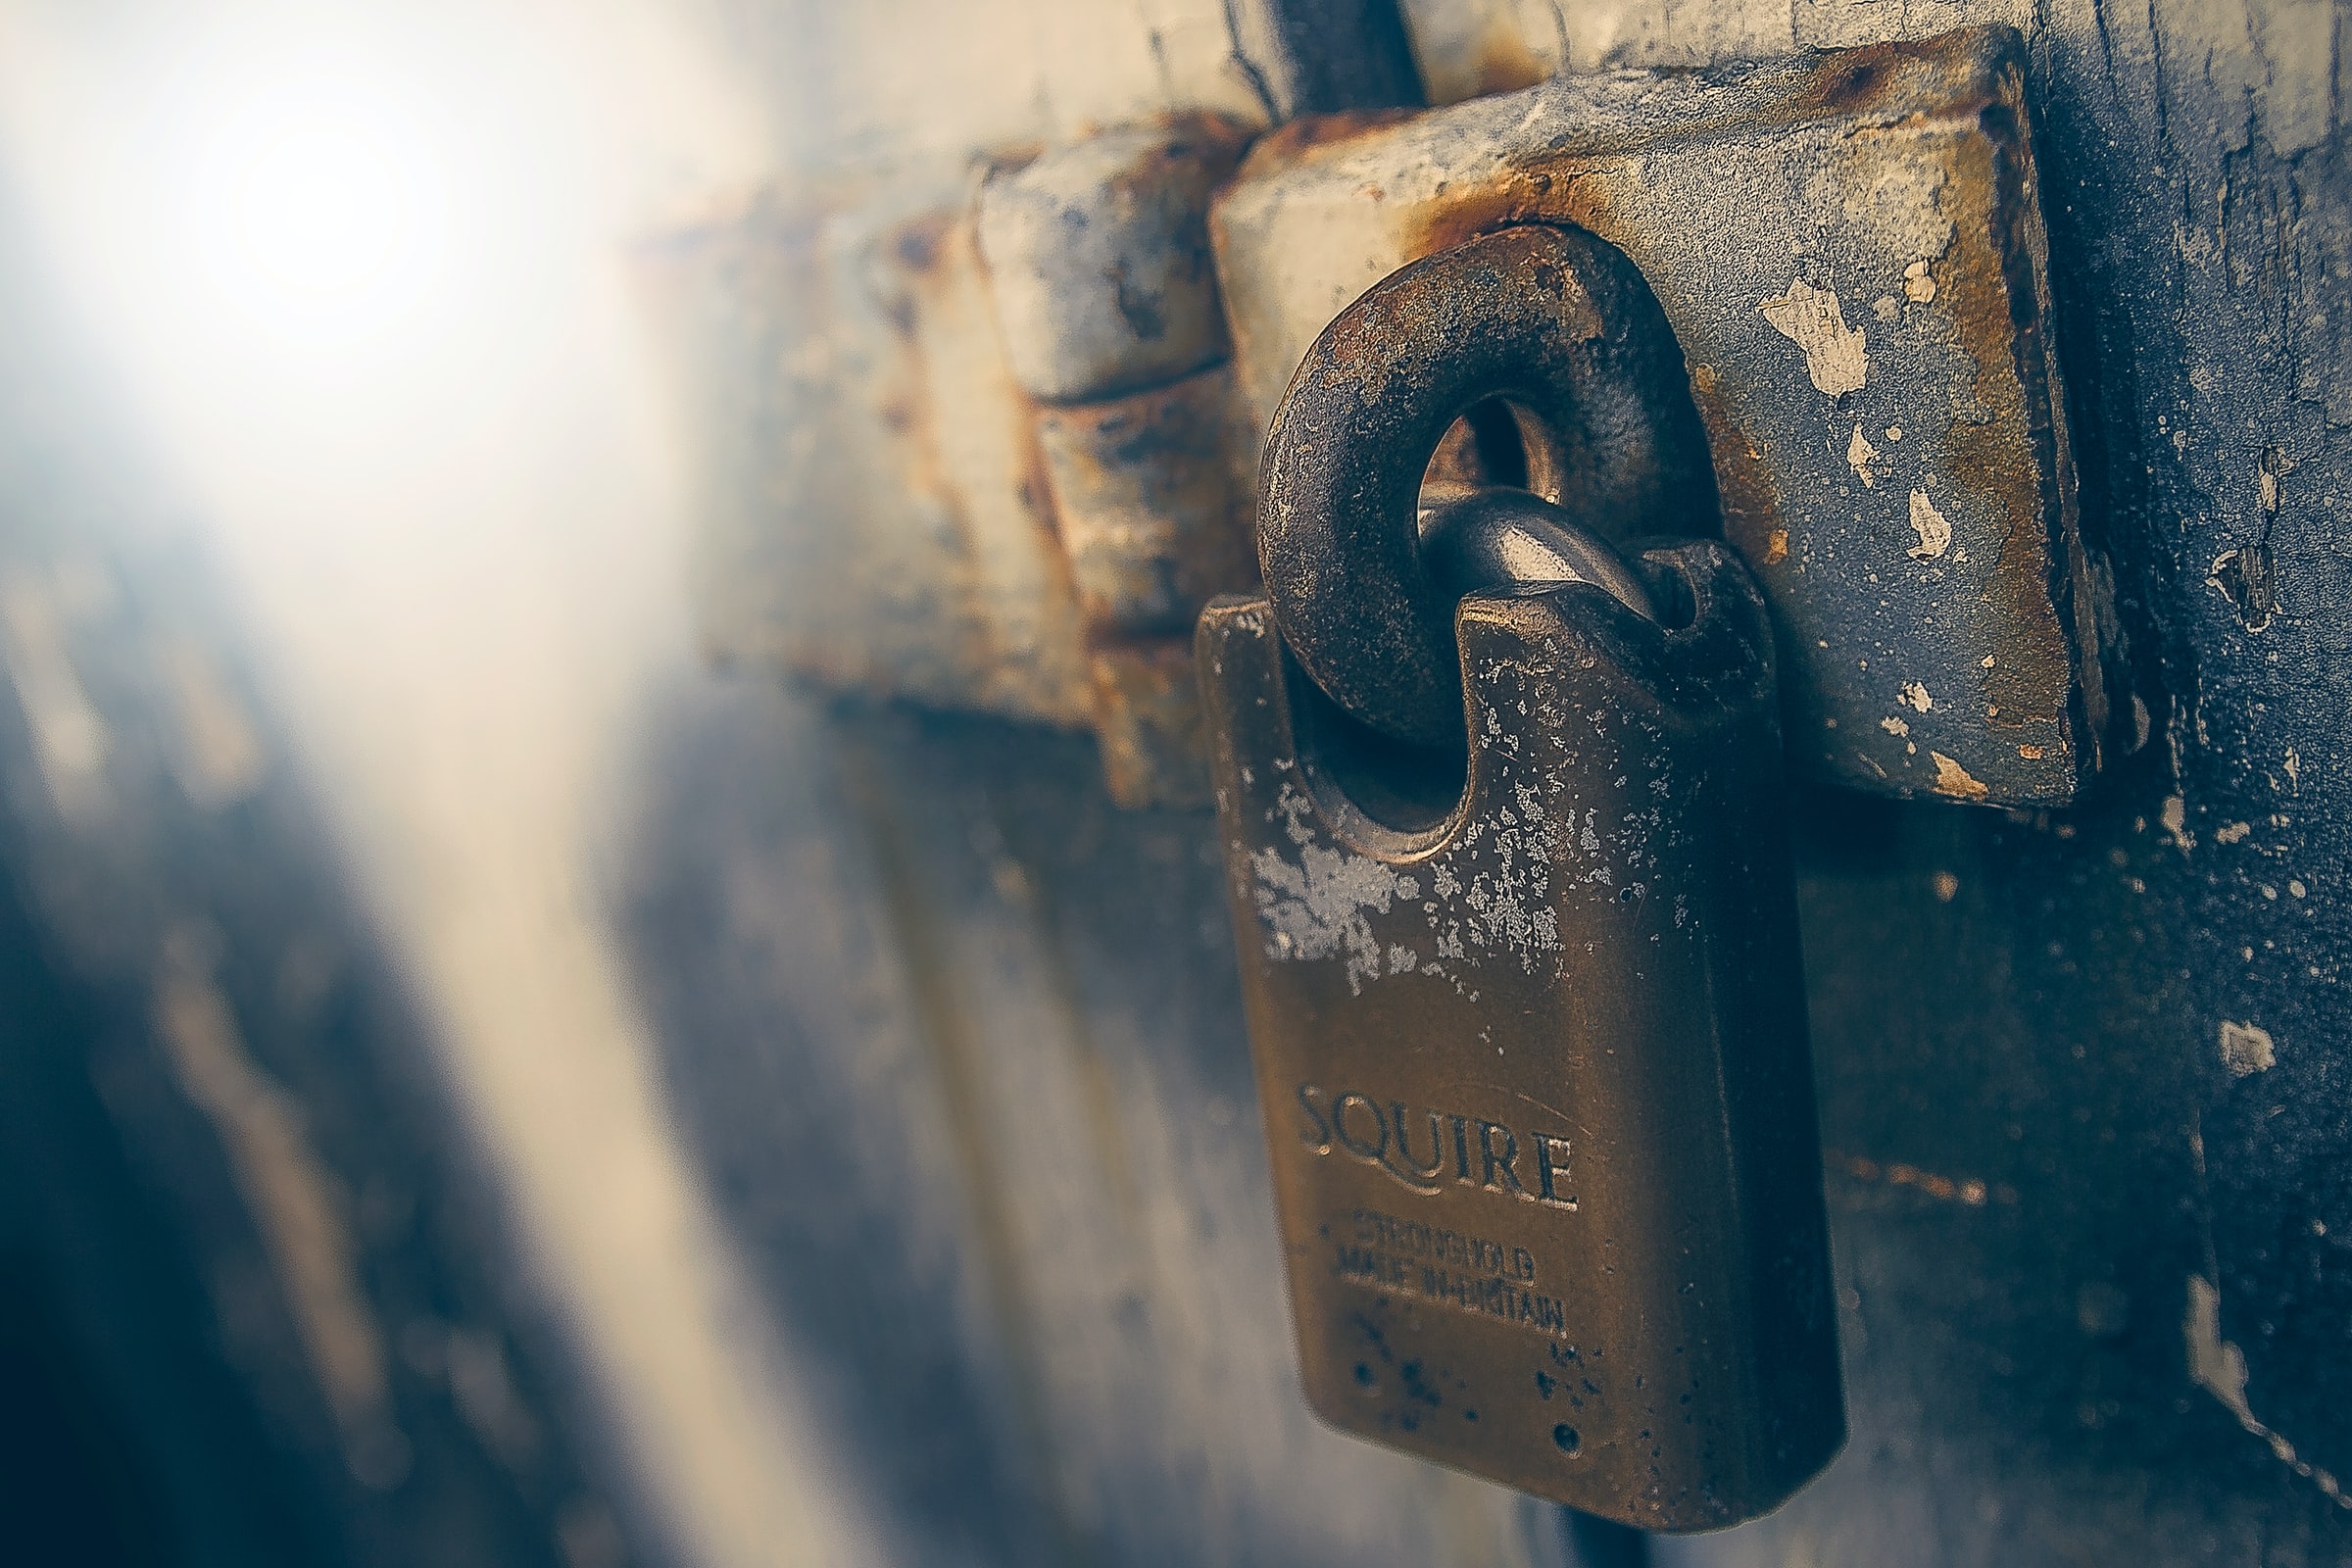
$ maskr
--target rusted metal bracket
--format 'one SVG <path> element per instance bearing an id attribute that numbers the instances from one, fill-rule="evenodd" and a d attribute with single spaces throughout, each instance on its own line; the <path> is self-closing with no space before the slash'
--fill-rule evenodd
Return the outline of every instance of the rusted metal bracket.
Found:
<path id="1" fill-rule="evenodd" d="M 1112 796 L 1126 807 L 1202 807 L 1209 799 L 1191 652 L 1193 615 L 1209 597 L 1255 583 L 1247 516 L 1255 447 L 1232 385 L 1224 318 L 1204 229 L 1208 200 L 1247 147 L 1248 130 L 1212 116 L 1112 131 L 1073 145 L 838 198 L 770 204 L 643 246 L 639 271 L 676 364 L 704 494 L 695 581 L 706 638 L 718 656 L 777 666 L 818 687 L 1097 731 Z"/>
<path id="2" fill-rule="evenodd" d="M 1075 590 L 1107 785 L 1122 805 L 1201 806 L 1209 796 L 1190 648 L 1193 617 L 1209 597 L 1253 580 L 1247 498 L 1254 445 L 1233 387 L 1223 312 L 1205 228 L 1209 199 L 1243 155 L 1248 134 L 1230 122 L 1204 117 L 1109 132 L 996 175 L 980 191 L 976 220 L 1004 350 L 1034 412 L 1043 477 Z"/>
<path id="3" fill-rule="evenodd" d="M 1302 119 L 1261 138 L 1234 173 L 1249 131 L 1213 117 L 1186 117 L 842 197 L 766 204 L 646 250 L 681 364 L 706 490 L 699 590 L 711 646 L 825 685 L 1097 730 L 1115 797 L 1128 804 L 1200 805 L 1206 793 L 1183 625 L 1211 593 L 1253 586 L 1248 539 L 1259 435 L 1306 348 L 1346 306 L 1398 269 L 1475 235 L 1525 222 L 1584 228 L 1638 268 L 1685 354 L 1731 542 L 1761 580 L 1778 631 L 1789 758 L 1813 776 L 1876 792 L 2029 807 L 2072 801 L 2131 728 L 2105 564 L 2084 547 L 2049 319 L 2046 255 L 2016 34 L 1994 28 L 1728 70 L 1573 77 L 1429 112 L 1380 111 Z"/>
<path id="4" fill-rule="evenodd" d="M 1527 221 L 1575 224 L 1613 244 L 1639 267 L 1681 344 L 1712 450 L 1727 537 L 1759 574 L 1778 626 L 1791 760 L 1817 776 L 1877 792 L 2043 807 L 2073 800 L 2110 750 L 2120 679 L 2106 569 L 2084 550 L 2049 319 L 2046 257 L 2016 35 L 2004 27 L 1717 72 L 1577 76 L 1372 126 L 1341 119 L 1298 122 L 1262 140 L 1216 205 L 1212 224 L 1243 390 L 1256 416 L 1268 417 L 1308 347 L 1344 306 L 1397 269 L 1481 232 Z"/>

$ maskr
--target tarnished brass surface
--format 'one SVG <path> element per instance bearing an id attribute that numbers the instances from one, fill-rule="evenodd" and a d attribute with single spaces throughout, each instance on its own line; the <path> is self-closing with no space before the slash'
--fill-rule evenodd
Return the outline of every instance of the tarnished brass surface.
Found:
<path id="1" fill-rule="evenodd" d="M 1204 612 L 1198 635 L 1233 912 L 1306 1393 L 1320 1415 L 1344 1430 L 1649 1530 L 1712 1529 L 1772 1509 L 1830 1460 L 1845 1435 L 1766 613 L 1750 578 L 1726 548 L 1702 541 L 1643 558 L 1653 599 L 1690 611 L 1661 627 L 1592 584 L 1461 603 L 1456 621 L 1471 751 L 1458 803 L 1380 789 L 1381 771 L 1285 652 L 1267 600 L 1220 600 Z"/>

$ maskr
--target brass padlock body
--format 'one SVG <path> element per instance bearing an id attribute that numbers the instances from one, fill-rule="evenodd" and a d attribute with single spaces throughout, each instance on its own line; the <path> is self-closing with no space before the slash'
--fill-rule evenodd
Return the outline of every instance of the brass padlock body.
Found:
<path id="1" fill-rule="evenodd" d="M 1845 1434 L 1767 622 L 1752 580 L 1722 545 L 1703 542 L 1649 553 L 1642 570 L 1691 617 L 1666 629 L 1589 584 L 1462 603 L 1456 615 L 1470 738 L 1466 788 L 1451 813 L 1419 831 L 1381 824 L 1344 786 L 1318 715 L 1329 706 L 1291 662 L 1264 599 L 1218 601 L 1201 617 L 1199 643 L 1233 907 L 1305 1390 L 1312 1408 L 1341 1429 L 1635 1526 L 1672 1532 L 1722 1527 L 1769 1510 L 1827 1463 Z"/>

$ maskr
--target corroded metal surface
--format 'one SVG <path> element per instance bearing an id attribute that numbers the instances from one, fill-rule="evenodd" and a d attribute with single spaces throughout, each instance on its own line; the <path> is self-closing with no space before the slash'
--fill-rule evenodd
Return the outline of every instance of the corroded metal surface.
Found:
<path id="1" fill-rule="evenodd" d="M 1248 134 L 1230 120 L 1179 116 L 1164 123 L 1110 131 L 1052 152 L 986 184 L 978 217 L 1004 349 L 1024 389 L 1035 398 L 1034 439 L 1088 650 L 1092 711 L 1110 796 L 1126 807 L 1199 807 L 1208 800 L 1198 699 L 1185 633 L 1209 597 L 1251 584 L 1248 475 L 1256 445 L 1232 385 L 1222 309 L 1206 236 L 1208 199 L 1242 154 Z"/>
<path id="2" fill-rule="evenodd" d="M 1417 117 L 1377 111 L 1298 122 L 1263 140 L 1221 200 L 1214 228 L 1245 428 L 1263 423 L 1308 343 L 1350 300 L 1406 264 L 1496 226 L 1547 220 L 1592 229 L 1641 269 L 1687 356 L 1731 540 L 1760 576 L 1781 631 L 1793 758 L 1817 775 L 1873 790 L 2029 806 L 2070 801 L 2132 731 L 2103 560 L 2083 545 L 2047 315 L 2043 238 L 2012 39 L 1984 33 L 1708 74 L 1587 77 Z M 776 662 L 821 684 L 1092 728 L 1102 719 L 1081 627 L 1172 630 L 1208 590 L 1240 588 L 1213 526 L 1228 463 L 1250 469 L 1252 440 L 1209 417 L 1219 284 L 1199 263 L 1198 209 L 1243 133 L 1222 119 L 1183 118 L 1045 154 L 1001 158 L 980 198 L 950 173 L 787 211 L 767 207 L 664 246 L 708 479 L 705 623 L 718 651 Z M 1553 462 L 1546 490 L 1624 462 Z"/>
<path id="3" fill-rule="evenodd" d="M 1717 1529 L 1774 1508 L 1836 1454 L 1844 1432 L 1766 610 L 1739 561 L 1715 541 L 1648 554 L 1649 576 L 1678 582 L 1691 619 L 1668 630 L 1592 584 L 1460 604 L 1458 667 L 1475 741 L 1461 797 L 1426 824 L 1397 819 L 1355 783 L 1312 686 L 1295 675 L 1267 600 L 1222 600 L 1203 612 L 1200 636 L 1230 896 L 1307 1398 L 1340 1428 L 1648 1530 Z"/>
<path id="4" fill-rule="evenodd" d="M 983 710 L 1069 725 L 1084 724 L 1090 710 L 1068 574 L 1037 460 L 1030 409 L 1010 371 L 996 325 L 991 282 L 980 257 L 969 204 L 948 215 L 919 217 L 896 228 L 868 258 L 867 288 L 881 299 L 908 374 L 873 407 L 894 440 L 882 470 L 858 475 L 869 487 L 906 486 L 918 513 L 956 537 L 978 643 L 965 672 Z M 840 529 L 845 519 L 832 516 L 817 525 Z"/>
<path id="5" fill-rule="evenodd" d="M 1418 25 L 1436 12 L 1510 13 L 1511 27 L 1464 30 L 1458 84 L 1433 98 L 1602 67 L 1710 66 L 2011 20 L 2027 26 L 2069 382 L 2087 411 L 2073 427 L 2157 737 L 2072 809 L 2003 814 L 1818 792 L 1800 794 L 1801 914 L 1826 1130 L 1855 1439 L 1806 1494 L 1765 1522 L 1671 1548 L 1716 1568 L 1950 1568 L 1959 1563 L 2321 1566 L 2352 1550 L 2345 1008 L 2352 214 L 2332 12 L 2298 0 L 2241 5 L 1412 0 Z M 911 906 L 934 913 L 902 986 L 973 1033 L 1011 1120 L 980 1123 L 1018 1203 L 1033 1334 L 1093 1368 L 1157 1369 L 1086 1402 L 1067 1395 L 1062 1462 L 1111 1561 L 1517 1561 L 1477 1532 L 1497 1493 L 1437 1489 L 1438 1476 L 1294 1421 L 1285 1358 L 1264 1337 L 1282 1311 L 1205 823 L 1106 810 L 1084 743 L 954 716 L 880 714 L 856 721 L 905 794 L 880 840 L 914 844 Z M 683 1116 L 762 1263 L 762 1286 L 826 1366 L 865 1380 L 826 1408 L 846 1465 L 920 1511 L 940 1554 L 991 1558 L 989 1465 L 1013 1445 L 942 1393 L 990 1383 L 983 1349 L 962 1366 L 915 1286 L 976 1184 L 934 1135 L 900 1135 L 913 1071 L 876 1072 L 923 1035 L 885 1006 L 858 1008 L 835 948 L 809 941 L 880 898 L 856 867 L 811 878 L 856 839 L 862 793 L 812 804 L 833 733 L 762 694 L 719 687 L 709 710 L 673 708 L 643 764 L 664 786 L 636 940 Z M 1142 1136 L 1107 1152 L 1068 1142 L 1054 1094 L 1072 1059 L 1105 1060 Z M 815 1150 L 878 1172 L 847 1193 L 799 1180 Z M 1143 1237 L 1167 1250 L 1145 1308 L 1128 1252 Z M 865 73 L 844 73 L 834 109 L 872 97 Z M 1886 334 L 1844 295 L 1875 366 Z"/>
<path id="6" fill-rule="evenodd" d="M 1158 689 L 1159 652 L 1101 658 L 1120 638 L 1182 636 L 1207 597 L 1253 584 L 1246 514 L 1255 442 L 1234 394 L 1204 227 L 1209 189 L 1239 155 L 1245 132 L 1227 119 L 1198 115 L 1117 131 L 1042 155 L 1016 150 L 971 180 L 958 171 L 911 172 L 841 192 L 773 198 L 639 247 L 637 271 L 672 364 L 701 495 L 694 580 L 705 638 L 716 657 L 782 668 L 816 687 L 1102 731 L 1117 797 L 1138 804 L 1203 803 L 1202 762 L 1184 748 L 1199 719 L 1172 711 L 1189 681 Z"/>
<path id="7" fill-rule="evenodd" d="M 989 181 L 979 197 L 979 229 L 1007 358 L 1022 388 L 1041 401 L 1067 403 L 1103 399 L 1181 377 L 1225 359 L 1225 329 L 1205 226 L 1209 197 L 1236 165 L 1250 137 L 1245 127 L 1220 117 L 1201 116 L 1106 132 L 1049 152 Z"/>
<path id="8" fill-rule="evenodd" d="M 1083 723 L 1088 708 L 1074 611 L 1029 432 L 1029 409 L 1004 364 L 959 181 L 869 193 L 866 203 L 793 208 L 775 201 L 640 248 L 638 270 L 673 356 L 703 501 L 694 570 L 705 638 L 719 656 L 777 665 L 826 688 L 1004 711 L 1064 724 Z"/>
<path id="9" fill-rule="evenodd" d="M 1097 725 L 1105 788 L 1115 804 L 1128 808 L 1198 808 L 1211 804 L 1202 716 L 1191 638 L 1173 637 L 1107 643 L 1089 655 L 1097 705 Z"/>
<path id="10" fill-rule="evenodd" d="M 1546 436 L 1551 498 L 1611 535 L 1690 535 L 1715 529 L 1712 474 L 1675 343 L 1647 291 L 1623 256 L 1580 231 L 1527 224 L 1466 242 L 1403 268 L 1351 304 L 1318 337 L 1270 422 L 1257 514 L 1260 564 L 1288 645 L 1318 685 L 1362 724 L 1426 747 L 1459 742 L 1462 716 L 1453 601 L 1422 563 L 1417 521 L 1425 461 L 1459 415 L 1486 399 L 1507 395 Z"/>
<path id="11" fill-rule="evenodd" d="M 1085 624 L 1092 634 L 1187 634 L 1200 606 L 1216 594 L 1250 587 L 1256 575 L 1250 548 L 1250 492 L 1243 478 L 1254 460 L 1254 440 L 1237 404 L 1229 368 L 1221 366 L 1120 400 L 1039 410 L 1036 435 Z"/>
<path id="12" fill-rule="evenodd" d="M 1292 126 L 1262 140 L 1218 203 L 1212 222 L 1244 396 L 1266 417 L 1315 336 L 1349 302 L 1402 265 L 1498 225 L 1548 220 L 1580 224 L 1626 253 L 1655 292 L 1684 351 L 1712 448 L 1728 538 L 1759 574 L 1780 631 L 1793 758 L 1815 775 L 1882 792 L 2042 805 L 2072 800 L 2113 751 L 2121 711 L 2107 568 L 2083 545 L 2048 318 L 2045 245 L 2015 35 L 1999 29 L 1717 72 L 1571 78 L 1370 128 Z"/>

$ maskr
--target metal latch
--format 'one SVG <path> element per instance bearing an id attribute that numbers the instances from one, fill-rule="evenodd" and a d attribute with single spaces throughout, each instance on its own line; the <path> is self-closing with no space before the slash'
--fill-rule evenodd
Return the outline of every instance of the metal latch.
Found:
<path id="1" fill-rule="evenodd" d="M 1721 70 L 1571 76 L 1437 110 L 1303 118 L 1256 139 L 1229 121 L 1183 117 L 1054 149 L 992 149 L 976 180 L 958 169 L 778 200 L 647 249 L 693 397 L 707 494 L 700 588 L 711 646 L 839 687 L 1098 730 L 1119 798 L 1133 805 L 1206 801 L 1188 656 L 1171 628 L 1214 590 L 1250 588 L 1248 530 L 1257 439 L 1307 346 L 1348 304 L 1406 264 L 1515 223 L 1564 223 L 1599 236 L 1640 271 L 1683 354 L 1727 540 L 1760 580 L 1776 626 L 1791 763 L 1812 777 L 1876 792 L 2016 807 L 2065 804 L 2145 727 L 2124 678 L 2107 568 L 2083 531 L 2051 328 L 2046 251 L 2017 34 L 2002 27 Z M 1517 460 L 1540 494 L 1580 482 L 1548 453 Z"/>
<path id="2" fill-rule="evenodd" d="M 1566 222 L 1595 234 L 1629 258 L 1656 298 L 1687 361 L 1730 541 L 1759 577 L 1778 627 L 1791 761 L 1812 775 L 1869 791 L 2019 806 L 2070 802 L 2132 730 L 2105 564 L 2085 548 L 2051 329 L 2046 252 L 2017 36 L 2004 27 L 1722 71 L 1570 77 L 1364 129 L 1307 121 L 1263 139 L 1218 201 L 1212 223 L 1242 389 L 1256 416 L 1268 418 L 1307 347 L 1348 301 L 1406 264 L 1508 223 Z"/>

